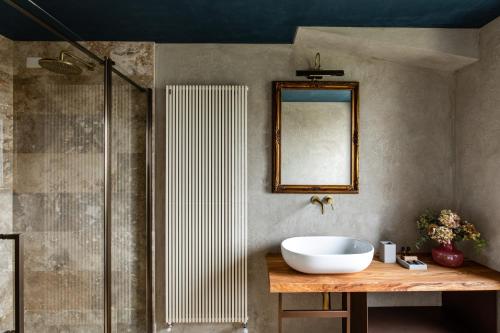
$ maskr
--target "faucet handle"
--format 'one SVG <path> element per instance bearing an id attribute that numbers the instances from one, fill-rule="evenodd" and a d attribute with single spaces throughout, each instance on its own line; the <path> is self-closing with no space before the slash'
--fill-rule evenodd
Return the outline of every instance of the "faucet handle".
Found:
<path id="1" fill-rule="evenodd" d="M 311 203 L 317 203 L 321 201 L 319 197 L 320 196 L 315 195 L 311 197 L 310 200 Z"/>
<path id="2" fill-rule="evenodd" d="M 329 205 L 333 208 L 331 209 L 334 210 L 334 205 L 333 207 L 334 200 L 332 196 L 331 195 L 327 195 L 323 197 L 322 201 L 324 205 Z"/>

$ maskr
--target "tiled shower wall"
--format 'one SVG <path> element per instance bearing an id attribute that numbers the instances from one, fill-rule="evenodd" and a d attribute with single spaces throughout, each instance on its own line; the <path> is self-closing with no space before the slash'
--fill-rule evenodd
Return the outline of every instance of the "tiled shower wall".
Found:
<path id="1" fill-rule="evenodd" d="M 26 57 L 56 57 L 61 49 L 71 49 L 67 43 L 45 42 L 14 42 L 13 51 L 15 56 L 13 94 L 14 134 L 13 207 L 13 230 L 25 233 L 25 310 L 26 328 L 28 332 L 102 332 L 103 301 L 102 297 L 103 209 L 103 79 L 102 68 L 72 78 L 51 73 L 43 69 L 26 68 Z M 143 331 L 145 307 L 145 266 L 146 258 L 144 189 L 145 185 L 144 142 L 146 98 L 116 76 L 114 80 L 113 148 L 115 152 L 113 156 L 113 293 L 114 305 L 113 319 L 115 331 L 134 332 Z M 88 46 L 99 54 L 111 56 L 124 71 L 133 74 L 133 78 L 148 86 L 153 83 L 153 43 L 88 42 Z"/>
<path id="2" fill-rule="evenodd" d="M 56 57 L 61 49 L 70 49 L 66 43 L 15 42 L 14 80 L 14 201 L 13 206 L 15 230 L 25 234 L 25 324 L 27 332 L 43 332 L 74 331 L 98 332 L 101 326 L 103 309 L 102 280 L 103 166 L 103 111 L 102 72 L 85 72 L 78 76 L 68 77 L 52 73 L 44 69 L 26 68 L 26 58 L 31 57 Z"/>
<path id="3" fill-rule="evenodd" d="M 10 40 L 0 35 L 0 233 L 8 233 L 12 232 L 12 184 L 13 130 L 13 51 L 14 43 Z M 13 281 L 12 276 L 12 246 L 10 242 L 0 240 L 0 332 L 10 329 L 12 329 L 12 308 L 13 304 L 12 299 L 12 285 Z"/>

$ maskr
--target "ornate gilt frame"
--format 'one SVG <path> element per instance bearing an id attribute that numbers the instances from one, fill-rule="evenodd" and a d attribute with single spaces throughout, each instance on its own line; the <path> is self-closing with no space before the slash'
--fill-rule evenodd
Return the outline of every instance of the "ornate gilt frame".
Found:
<path id="1" fill-rule="evenodd" d="M 359 82 L 314 81 L 273 81 L 273 159 L 272 192 L 277 193 L 347 193 L 354 194 L 359 192 Z M 351 145 L 351 184 L 347 185 L 305 185 L 281 184 L 281 91 L 283 88 L 290 89 L 320 89 L 351 90 L 352 96 L 351 123 L 351 134 L 352 138 Z"/>

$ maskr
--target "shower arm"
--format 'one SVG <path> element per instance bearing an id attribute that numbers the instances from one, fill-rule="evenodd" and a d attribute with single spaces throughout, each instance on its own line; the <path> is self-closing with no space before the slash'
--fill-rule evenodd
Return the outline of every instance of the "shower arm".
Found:
<path id="1" fill-rule="evenodd" d="M 61 51 L 60 56 L 61 61 L 64 61 L 64 57 L 66 56 L 71 58 L 84 65 L 88 70 L 92 71 L 95 69 L 95 65 L 93 63 L 85 61 L 84 59 L 73 54 L 67 51 Z"/>

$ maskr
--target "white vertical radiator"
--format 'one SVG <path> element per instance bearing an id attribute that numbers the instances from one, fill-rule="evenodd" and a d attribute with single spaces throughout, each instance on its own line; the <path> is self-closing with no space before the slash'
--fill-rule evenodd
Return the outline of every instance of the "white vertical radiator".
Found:
<path id="1" fill-rule="evenodd" d="M 247 87 L 223 85 L 172 85 L 166 87 L 166 279 L 166 319 L 168 323 L 202 323 L 247 322 L 247 110 Z"/>

